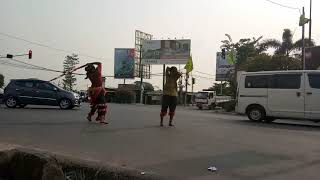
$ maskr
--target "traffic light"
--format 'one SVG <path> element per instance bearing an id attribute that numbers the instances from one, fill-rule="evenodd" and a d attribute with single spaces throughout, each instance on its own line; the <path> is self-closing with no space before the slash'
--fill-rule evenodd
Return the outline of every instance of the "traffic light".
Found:
<path id="1" fill-rule="evenodd" d="M 195 78 L 192 78 L 192 84 L 195 84 Z"/>
<path id="2" fill-rule="evenodd" d="M 32 50 L 29 50 L 28 55 L 30 60 L 31 58 L 32 60 Z"/>
<path id="3" fill-rule="evenodd" d="M 224 60 L 225 59 L 226 53 L 225 49 L 223 47 L 222 51 L 221 56 Z"/>
<path id="4" fill-rule="evenodd" d="M 7 56 L 6 57 L 10 59 L 14 58 L 13 57 L 13 55 L 11 54 L 7 54 Z"/>

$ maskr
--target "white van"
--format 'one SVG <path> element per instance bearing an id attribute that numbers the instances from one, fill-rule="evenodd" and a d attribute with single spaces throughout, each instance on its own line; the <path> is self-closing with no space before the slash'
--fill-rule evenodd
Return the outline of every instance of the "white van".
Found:
<path id="1" fill-rule="evenodd" d="M 303 119 L 315 121 L 320 121 L 320 71 L 318 70 L 310 71 L 300 70 L 298 71 L 274 71 L 252 72 L 248 72 L 242 73 L 238 79 L 237 102 L 236 111 L 241 114 L 247 114 L 250 120 L 271 122 L 276 119 Z"/>

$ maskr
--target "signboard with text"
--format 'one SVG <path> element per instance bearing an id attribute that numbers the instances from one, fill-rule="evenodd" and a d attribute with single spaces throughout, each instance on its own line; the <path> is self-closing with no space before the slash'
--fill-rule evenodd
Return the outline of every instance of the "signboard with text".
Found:
<path id="1" fill-rule="evenodd" d="M 184 39 L 182 40 L 146 40 L 142 41 L 142 63 L 145 64 L 186 64 L 190 56 L 191 40 L 189 39 Z"/>

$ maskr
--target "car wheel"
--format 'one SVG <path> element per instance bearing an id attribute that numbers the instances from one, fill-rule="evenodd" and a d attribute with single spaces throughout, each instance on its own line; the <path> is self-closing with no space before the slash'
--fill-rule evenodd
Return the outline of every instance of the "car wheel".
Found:
<path id="1" fill-rule="evenodd" d="M 198 107 L 200 111 L 201 110 L 204 108 L 201 106 Z"/>
<path id="2" fill-rule="evenodd" d="M 18 102 L 18 100 L 14 97 L 10 97 L 5 100 L 5 105 L 9 108 L 15 108 L 17 106 Z"/>
<path id="3" fill-rule="evenodd" d="M 71 101 L 68 99 L 61 99 L 59 103 L 60 108 L 63 109 L 69 109 L 71 106 Z"/>
<path id="4" fill-rule="evenodd" d="M 252 121 L 261 121 L 265 120 L 266 115 L 265 111 L 262 107 L 256 106 L 252 106 L 254 107 L 249 108 L 247 112 L 247 114 L 248 118 Z"/>

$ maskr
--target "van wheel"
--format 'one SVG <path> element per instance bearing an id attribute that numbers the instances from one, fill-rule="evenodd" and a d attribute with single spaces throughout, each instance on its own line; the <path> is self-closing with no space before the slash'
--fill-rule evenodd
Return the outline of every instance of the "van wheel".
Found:
<path id="1" fill-rule="evenodd" d="M 10 97 L 5 100 L 5 105 L 9 108 L 15 108 L 18 104 L 18 100 L 14 97 Z"/>
<path id="2" fill-rule="evenodd" d="M 210 109 L 213 110 L 216 108 L 216 104 L 212 103 L 210 106 Z"/>
<path id="3" fill-rule="evenodd" d="M 261 121 L 265 120 L 266 115 L 265 111 L 262 107 L 256 106 L 254 106 L 252 107 L 247 110 L 247 114 L 248 118 L 252 121 Z"/>
<path id="4" fill-rule="evenodd" d="M 59 103 L 60 108 L 66 110 L 64 109 L 69 109 L 71 106 L 71 101 L 68 99 L 61 99 Z"/>

